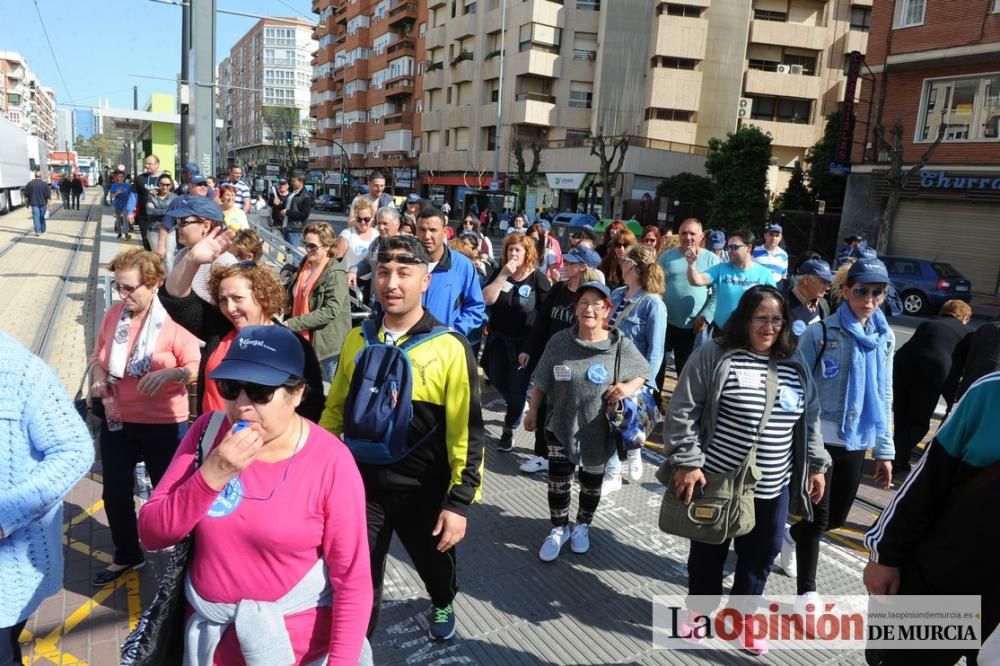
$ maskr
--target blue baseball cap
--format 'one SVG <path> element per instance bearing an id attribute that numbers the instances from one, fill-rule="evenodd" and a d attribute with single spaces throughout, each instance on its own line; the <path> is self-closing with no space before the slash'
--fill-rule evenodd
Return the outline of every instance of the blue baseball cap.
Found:
<path id="1" fill-rule="evenodd" d="M 407 196 L 405 203 L 406 205 L 413 204 L 423 204 L 422 198 L 417 193 L 412 193 Z"/>
<path id="2" fill-rule="evenodd" d="M 292 378 L 302 378 L 304 374 L 304 353 L 302 344 L 296 335 L 285 327 L 278 325 L 259 325 L 245 327 L 240 330 L 222 361 L 210 374 L 210 378 L 214 380 L 223 379 L 250 382 L 266 386 L 280 386 Z"/>
<path id="3" fill-rule="evenodd" d="M 724 232 L 720 230 L 709 231 L 707 245 L 708 249 L 715 250 L 722 249 L 726 244 L 726 237 Z"/>
<path id="4" fill-rule="evenodd" d="M 887 270 L 883 262 L 876 258 L 862 257 L 852 264 L 847 276 L 849 280 L 860 283 L 882 283 L 891 284 Z"/>
<path id="5" fill-rule="evenodd" d="M 194 195 L 185 195 L 175 199 L 170 205 L 165 215 L 175 219 L 182 219 L 189 216 L 193 216 L 207 219 L 219 223 L 224 219 L 221 209 L 214 201 L 206 197 Z"/>
<path id="6" fill-rule="evenodd" d="M 203 184 L 207 185 L 207 181 L 206 177 L 194 171 L 189 180 L 189 184 L 197 185 L 201 185 Z"/>
<path id="7" fill-rule="evenodd" d="M 775 233 L 779 233 L 779 234 L 783 232 L 781 225 L 777 224 L 770 224 L 764 228 L 765 233 L 771 232 Z"/>
<path id="8" fill-rule="evenodd" d="M 601 262 L 601 256 L 594 250 L 585 246 L 578 246 L 563 255 L 564 262 L 575 263 L 581 263 L 591 268 L 596 268 Z"/>
<path id="9" fill-rule="evenodd" d="M 539 218 L 533 224 L 541 227 L 541 229 L 547 233 L 550 231 L 551 227 L 549 222 L 543 219 Z"/>
<path id="10" fill-rule="evenodd" d="M 601 293 L 604 298 L 610 298 L 610 291 L 604 283 L 597 281 L 587 281 L 580 285 L 577 290 L 577 294 L 578 294 L 587 289 L 592 289 Z"/>
<path id="11" fill-rule="evenodd" d="M 183 164 L 181 171 L 184 172 L 188 172 L 192 176 L 201 173 L 197 165 L 191 162 Z"/>
<path id="12" fill-rule="evenodd" d="M 801 276 L 808 275 L 814 275 L 828 282 L 832 282 L 833 276 L 829 263 L 822 259 L 816 258 L 807 260 L 800 265 L 798 269 L 797 274 Z"/>

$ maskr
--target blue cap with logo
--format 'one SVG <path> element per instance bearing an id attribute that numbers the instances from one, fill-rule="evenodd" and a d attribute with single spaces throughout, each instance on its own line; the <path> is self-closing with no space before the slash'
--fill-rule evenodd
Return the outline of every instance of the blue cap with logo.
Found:
<path id="1" fill-rule="evenodd" d="M 708 236 L 707 245 L 708 249 L 715 250 L 721 250 L 726 244 L 726 237 L 724 232 L 720 230 L 714 230 L 709 232 Z"/>
<path id="2" fill-rule="evenodd" d="M 847 277 L 855 282 L 862 283 L 883 283 L 890 284 L 889 276 L 886 268 L 883 262 L 876 258 L 862 257 L 852 264 Z"/>
<path id="3" fill-rule="evenodd" d="M 207 185 L 207 181 L 206 177 L 196 172 L 191 175 L 189 180 L 189 184 L 196 185 Z"/>
<path id="4" fill-rule="evenodd" d="M 825 260 L 817 258 L 804 261 L 798 268 L 797 274 L 801 276 L 808 275 L 813 275 L 828 282 L 832 282 L 833 276 L 830 266 Z"/>
<path id="5" fill-rule="evenodd" d="M 601 256 L 594 250 L 585 246 L 578 246 L 563 255 L 564 262 L 575 263 L 581 263 L 591 268 L 596 268 L 601 262 Z"/>
<path id="6" fill-rule="evenodd" d="M 783 232 L 781 225 L 777 224 L 771 224 L 765 227 L 765 233 L 779 233 L 779 234 Z"/>
<path id="7" fill-rule="evenodd" d="M 419 194 L 412 193 L 407 196 L 405 203 L 406 205 L 415 204 L 422 204 L 423 201 Z"/>
<path id="8" fill-rule="evenodd" d="M 221 223 L 224 218 L 220 207 L 212 200 L 206 197 L 189 194 L 176 198 L 169 206 L 165 216 L 177 219 L 182 219 L 189 216 L 198 217 Z"/>
<path id="9" fill-rule="evenodd" d="M 277 325 L 246 326 L 240 330 L 222 361 L 210 374 L 212 380 L 224 379 L 249 382 L 267 386 L 280 386 L 292 378 L 302 378 L 304 374 L 304 353 L 302 344 L 296 335 L 285 327 Z"/>
<path id="10" fill-rule="evenodd" d="M 190 163 L 185 163 L 182 167 L 181 172 L 188 172 L 192 176 L 201 173 L 197 165 L 189 162 Z"/>
<path id="11" fill-rule="evenodd" d="M 592 289 L 601 293 L 604 298 L 610 298 L 610 291 L 604 283 L 597 281 L 588 281 L 581 284 L 578 288 L 577 293 L 579 294 L 587 289 Z"/>

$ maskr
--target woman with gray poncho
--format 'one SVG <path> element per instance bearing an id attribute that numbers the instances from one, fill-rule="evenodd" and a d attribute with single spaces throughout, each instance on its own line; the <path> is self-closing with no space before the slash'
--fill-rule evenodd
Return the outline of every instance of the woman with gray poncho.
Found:
<path id="1" fill-rule="evenodd" d="M 586 282 L 577 290 L 574 305 L 577 325 L 558 333 L 549 340 L 533 374 L 534 387 L 524 425 L 528 432 L 543 426 L 548 444 L 549 460 L 548 501 L 553 529 L 542 545 L 538 556 L 544 561 L 554 561 L 568 540 L 574 553 L 585 553 L 589 548 L 589 529 L 600 500 L 605 463 L 616 447 L 605 413 L 604 400 L 621 400 L 641 389 L 649 372 L 649 364 L 630 340 L 615 330 L 608 330 L 607 318 L 611 311 L 610 291 L 601 282 Z M 572 474 L 577 467 L 582 467 L 579 473 L 580 493 L 576 527 L 570 530 L 569 513 Z M 545 424 L 536 424 L 538 406 L 544 399 L 549 406 Z"/>

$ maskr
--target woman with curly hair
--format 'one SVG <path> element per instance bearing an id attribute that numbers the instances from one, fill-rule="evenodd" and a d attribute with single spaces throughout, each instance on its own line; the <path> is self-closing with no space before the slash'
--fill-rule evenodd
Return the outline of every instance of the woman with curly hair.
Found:
<path id="1" fill-rule="evenodd" d="M 178 261 L 159 294 L 160 301 L 173 320 L 205 342 L 197 379 L 197 395 L 201 413 L 225 410 L 225 402 L 214 382 L 206 382 L 206 378 L 222 361 L 240 329 L 247 326 L 278 324 L 276 317 L 285 312 L 286 292 L 271 270 L 264 266 L 248 261 L 213 269 L 209 282 L 209 292 L 214 305 L 194 295 L 191 288 L 194 277 L 202 266 L 210 264 L 218 257 L 229 250 L 234 240 L 234 234 L 217 228 L 196 244 Z M 296 411 L 313 422 L 318 420 L 324 405 L 322 375 L 318 359 L 311 344 L 298 335 L 305 354 L 305 379 L 309 389 Z"/>
<path id="2" fill-rule="evenodd" d="M 630 250 L 638 244 L 636 236 L 626 227 L 613 234 L 607 253 L 598 269 L 605 275 L 607 285 L 611 291 L 624 285 L 624 279 L 622 273 L 622 263 Z"/>

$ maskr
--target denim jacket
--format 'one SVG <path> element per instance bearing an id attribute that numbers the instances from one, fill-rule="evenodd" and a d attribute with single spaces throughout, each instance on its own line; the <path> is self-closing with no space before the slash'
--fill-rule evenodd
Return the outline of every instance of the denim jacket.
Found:
<path id="1" fill-rule="evenodd" d="M 624 318 L 620 318 L 615 327 L 631 340 L 650 365 L 649 383 L 652 388 L 663 360 L 667 320 L 667 311 L 662 299 L 640 289 L 633 300 L 635 304 L 626 314 Z M 620 287 L 612 292 L 611 299 L 614 309 L 625 299 L 628 287 Z"/>
<path id="2" fill-rule="evenodd" d="M 682 371 L 670 403 L 664 427 L 664 445 L 669 464 L 675 467 L 703 468 L 705 460 L 704 447 L 713 440 L 721 395 L 735 350 L 725 351 L 714 339 L 696 349 Z M 805 409 L 802 416 L 793 427 L 792 442 L 793 467 L 789 488 L 789 511 L 812 518 L 812 505 L 808 493 L 809 474 L 826 472 L 830 464 L 830 456 L 824 447 L 820 431 L 820 407 L 815 384 L 794 354 L 790 359 L 778 362 L 795 367 L 805 391 Z"/>
<path id="3" fill-rule="evenodd" d="M 843 326 L 839 312 L 835 312 L 825 320 L 811 324 L 799 338 L 796 354 L 802 366 L 810 371 L 818 391 L 822 412 L 821 419 L 834 423 L 839 427 L 843 421 L 847 388 L 848 373 L 851 365 L 853 338 Z M 877 437 L 875 442 L 865 442 L 862 448 L 874 448 L 874 457 L 879 460 L 894 459 L 894 445 L 888 424 L 892 423 L 893 388 L 892 384 L 895 337 L 890 328 L 890 334 L 887 338 L 884 351 L 886 385 L 882 405 L 887 426 L 885 435 Z M 824 347 L 824 325 L 826 329 L 826 342 Z M 859 447 L 846 447 L 856 451 Z"/>

